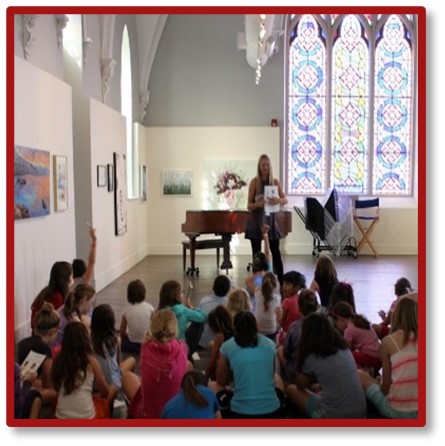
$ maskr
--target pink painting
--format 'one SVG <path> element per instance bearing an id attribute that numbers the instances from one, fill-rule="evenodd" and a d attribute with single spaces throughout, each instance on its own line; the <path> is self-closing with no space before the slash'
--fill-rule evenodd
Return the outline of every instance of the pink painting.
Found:
<path id="1" fill-rule="evenodd" d="M 20 219 L 44 216 L 50 214 L 50 153 L 46 151 L 18 146 L 14 146 L 14 219 Z"/>

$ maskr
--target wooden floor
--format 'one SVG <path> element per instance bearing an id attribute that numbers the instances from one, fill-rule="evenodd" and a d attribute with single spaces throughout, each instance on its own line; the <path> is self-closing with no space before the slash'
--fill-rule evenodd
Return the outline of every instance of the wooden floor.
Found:
<path id="1" fill-rule="evenodd" d="M 119 326 L 123 309 L 127 305 L 126 296 L 127 284 L 132 280 L 141 279 L 147 288 L 147 300 L 156 308 L 158 304 L 160 287 L 165 281 L 173 279 L 179 281 L 186 291 L 190 282 L 194 285 L 189 294 L 192 301 L 196 306 L 202 297 L 212 293 L 213 280 L 219 274 L 225 274 L 224 270 L 218 270 L 216 263 L 216 255 L 197 255 L 196 264 L 200 270 L 199 276 L 187 276 L 182 270 L 182 256 L 148 256 L 97 294 L 96 305 L 103 303 L 109 303 L 115 311 L 117 325 Z M 394 284 L 398 278 L 403 276 L 408 278 L 416 290 L 418 281 L 418 256 L 382 256 L 378 258 L 362 255 L 355 259 L 347 256 L 333 257 L 337 270 L 339 279 L 348 282 L 353 286 L 356 302 L 357 312 L 364 314 L 372 322 L 379 322 L 378 310 L 383 309 L 387 311 L 394 297 Z M 284 271 L 297 270 L 305 275 L 308 287 L 312 280 L 316 259 L 310 255 L 305 256 L 288 255 L 283 257 Z M 232 256 L 233 269 L 229 270 L 229 275 L 235 287 L 244 287 L 244 279 L 248 276 L 247 266 L 251 256 Z"/>

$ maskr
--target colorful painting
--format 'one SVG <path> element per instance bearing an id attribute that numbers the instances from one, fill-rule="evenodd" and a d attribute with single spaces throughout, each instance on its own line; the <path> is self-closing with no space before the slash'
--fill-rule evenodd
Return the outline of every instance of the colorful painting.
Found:
<path id="1" fill-rule="evenodd" d="M 164 195 L 176 195 L 191 196 L 192 180 L 192 172 L 187 170 L 188 171 L 180 170 L 171 170 L 162 172 L 162 189 Z"/>
<path id="2" fill-rule="evenodd" d="M 207 203 L 208 209 L 247 209 L 247 202 L 248 186 L 250 179 L 256 175 L 257 160 L 208 160 L 205 164 L 205 170 L 207 173 Z"/>
<path id="3" fill-rule="evenodd" d="M 127 232 L 127 197 L 126 174 L 126 157 L 124 154 L 114 153 L 115 191 L 115 235 L 121 235 Z"/>
<path id="4" fill-rule="evenodd" d="M 20 219 L 38 217 L 49 215 L 50 211 L 50 153 L 46 151 L 19 146 L 14 146 L 14 219 Z"/>
<path id="5" fill-rule="evenodd" d="M 67 156 L 60 156 L 56 155 L 53 157 L 54 171 L 55 199 L 55 211 L 63 211 L 68 209 L 68 181 Z"/>

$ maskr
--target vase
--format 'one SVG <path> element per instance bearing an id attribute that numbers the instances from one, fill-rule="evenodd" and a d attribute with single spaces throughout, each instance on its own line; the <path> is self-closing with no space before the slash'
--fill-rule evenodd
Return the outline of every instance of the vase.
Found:
<path id="1" fill-rule="evenodd" d="M 225 201 L 229 210 L 234 210 L 236 205 L 236 191 L 232 189 L 230 189 L 226 191 L 225 190 L 224 195 Z"/>

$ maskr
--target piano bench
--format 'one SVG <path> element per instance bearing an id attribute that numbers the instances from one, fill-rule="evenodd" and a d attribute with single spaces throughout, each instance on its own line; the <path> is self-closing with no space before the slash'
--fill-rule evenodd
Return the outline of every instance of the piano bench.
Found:
<path id="1" fill-rule="evenodd" d="M 216 249 L 217 259 L 217 267 L 219 267 L 220 259 L 220 249 L 223 248 L 223 243 L 222 239 L 209 239 L 205 240 L 200 240 L 195 241 L 195 250 L 208 249 Z M 182 241 L 183 249 L 183 270 L 186 271 L 186 252 L 188 248 L 190 251 L 190 240 Z M 193 271 L 195 269 L 195 265 L 191 265 Z"/>

